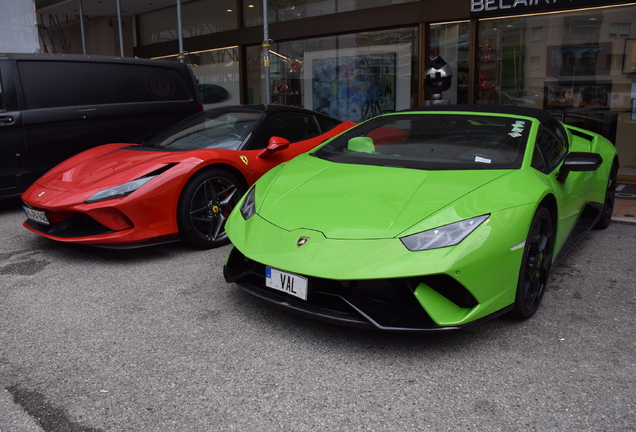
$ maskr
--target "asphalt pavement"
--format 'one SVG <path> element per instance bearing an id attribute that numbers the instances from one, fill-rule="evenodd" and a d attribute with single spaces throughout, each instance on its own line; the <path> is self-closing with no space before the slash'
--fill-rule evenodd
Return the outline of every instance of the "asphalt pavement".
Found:
<path id="1" fill-rule="evenodd" d="M 396 431 L 633 431 L 636 424 L 636 224 L 612 223 L 607 230 L 590 232 L 553 272 L 541 309 L 527 322 L 500 318 L 461 331 L 432 334 L 398 334 L 345 328 L 305 319 L 265 305 L 223 280 L 222 267 L 230 246 L 206 252 L 178 244 L 122 252 L 63 244 L 45 240 L 21 227 L 24 218 L 17 200 L 0 199 L 0 431 Z"/>

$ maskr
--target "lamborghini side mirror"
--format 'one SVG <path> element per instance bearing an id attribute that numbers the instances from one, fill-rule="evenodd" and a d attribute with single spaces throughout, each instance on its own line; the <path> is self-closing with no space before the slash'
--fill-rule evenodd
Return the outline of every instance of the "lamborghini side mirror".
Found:
<path id="1" fill-rule="evenodd" d="M 576 172 L 595 171 L 600 167 L 603 161 L 601 156 L 599 154 L 587 152 L 571 152 L 566 157 L 561 167 L 561 169 L 557 177 L 557 180 L 564 183 L 568 176 L 569 172 L 573 171 Z"/>

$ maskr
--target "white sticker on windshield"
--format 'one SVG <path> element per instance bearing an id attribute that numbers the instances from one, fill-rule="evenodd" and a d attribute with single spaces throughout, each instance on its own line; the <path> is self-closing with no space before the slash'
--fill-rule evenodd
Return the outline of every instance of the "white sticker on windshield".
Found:
<path id="1" fill-rule="evenodd" d="M 516 132 L 513 132 L 509 133 L 510 136 L 515 137 L 520 137 L 521 135 L 520 133 Z"/>
<path id="2" fill-rule="evenodd" d="M 487 163 L 491 163 L 491 159 L 484 158 L 479 156 L 475 156 L 475 162 Z"/>

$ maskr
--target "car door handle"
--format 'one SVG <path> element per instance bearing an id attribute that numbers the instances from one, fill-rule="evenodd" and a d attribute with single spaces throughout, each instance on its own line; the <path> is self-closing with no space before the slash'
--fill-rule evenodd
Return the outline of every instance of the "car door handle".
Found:
<path id="1" fill-rule="evenodd" d="M 10 125 L 14 123 L 15 122 L 15 118 L 12 116 L 0 116 L 0 125 Z"/>

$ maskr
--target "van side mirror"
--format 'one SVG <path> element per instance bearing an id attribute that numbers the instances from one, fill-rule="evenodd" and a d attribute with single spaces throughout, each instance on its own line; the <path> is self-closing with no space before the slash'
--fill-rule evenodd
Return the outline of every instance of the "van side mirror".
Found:
<path id="1" fill-rule="evenodd" d="M 260 152 L 258 153 L 257 158 L 266 159 L 272 154 L 278 151 L 283 150 L 289 147 L 290 141 L 284 138 L 276 136 L 272 136 L 269 140 L 268 146 Z"/>
<path id="2" fill-rule="evenodd" d="M 558 182 L 564 183 L 571 171 L 577 172 L 596 171 L 601 165 L 603 161 L 602 157 L 598 153 L 582 152 L 571 152 L 566 157 L 561 167 L 561 169 L 557 177 Z"/>

